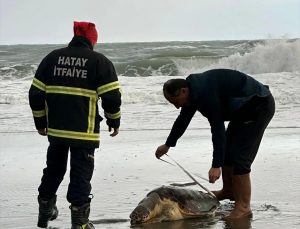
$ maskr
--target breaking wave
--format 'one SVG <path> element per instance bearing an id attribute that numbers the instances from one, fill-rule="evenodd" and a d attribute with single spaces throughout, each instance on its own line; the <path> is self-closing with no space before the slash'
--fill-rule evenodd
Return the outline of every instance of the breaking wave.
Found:
<path id="1" fill-rule="evenodd" d="M 181 76 L 214 68 L 227 68 L 236 69 L 251 74 L 300 71 L 300 39 L 283 39 L 279 40 L 231 41 L 205 41 L 183 42 L 159 42 L 137 43 L 123 43 L 99 44 L 95 49 L 108 57 L 114 64 L 118 75 L 123 76 L 136 77 L 159 76 Z M 64 45 L 14 45 L 10 46 L 0 46 L 0 80 L 10 80 L 33 76 L 42 58 L 52 50 L 58 48 L 66 46 Z"/>
<path id="2" fill-rule="evenodd" d="M 219 60 L 212 64 L 204 66 L 203 60 L 198 60 L 192 57 L 189 61 L 175 60 L 177 68 L 179 69 L 180 74 L 186 75 L 195 72 L 200 72 L 211 69 L 216 68 L 227 68 L 234 69 L 245 72 L 251 74 L 269 73 L 292 72 L 296 72 L 300 71 L 300 39 L 291 41 L 289 40 L 269 40 L 262 43 L 258 43 L 250 52 L 242 53 L 238 52 L 227 57 L 220 58 Z"/>

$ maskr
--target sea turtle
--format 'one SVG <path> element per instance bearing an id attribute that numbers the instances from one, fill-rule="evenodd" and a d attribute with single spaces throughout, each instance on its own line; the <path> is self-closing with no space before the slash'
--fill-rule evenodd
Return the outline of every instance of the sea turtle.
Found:
<path id="1" fill-rule="evenodd" d="M 196 190 L 180 188 L 169 186 L 162 186 L 149 192 L 145 198 L 140 202 L 130 215 L 131 225 L 136 225 L 140 224 L 166 221 L 170 221 L 188 218 L 205 217 L 209 217 L 214 216 L 215 212 L 220 205 L 219 201 L 215 197 L 208 193 L 206 193 Z"/>

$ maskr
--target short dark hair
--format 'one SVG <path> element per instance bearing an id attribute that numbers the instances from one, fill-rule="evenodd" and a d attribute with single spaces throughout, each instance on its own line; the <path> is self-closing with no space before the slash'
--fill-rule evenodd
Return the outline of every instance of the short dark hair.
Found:
<path id="1" fill-rule="evenodd" d="M 163 86 L 163 93 L 172 96 L 176 96 L 178 95 L 178 91 L 179 89 L 188 87 L 187 83 L 185 79 L 180 79 L 176 78 L 178 79 L 171 79 L 165 82 Z"/>

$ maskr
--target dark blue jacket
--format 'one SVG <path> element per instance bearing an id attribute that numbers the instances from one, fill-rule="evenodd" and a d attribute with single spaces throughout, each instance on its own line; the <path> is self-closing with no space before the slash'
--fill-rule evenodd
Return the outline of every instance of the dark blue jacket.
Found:
<path id="1" fill-rule="evenodd" d="M 120 113 L 121 100 L 120 85 L 112 62 L 102 54 L 94 51 L 90 41 L 83 37 L 75 36 L 67 47 L 59 49 L 53 51 L 44 58 L 40 64 L 33 79 L 31 87 L 29 91 L 29 101 L 34 118 L 36 129 L 48 128 L 48 138 L 51 143 L 65 143 L 74 146 L 89 148 L 98 147 L 100 138 L 100 122 L 102 118 L 99 114 L 98 101 L 101 97 L 101 103 L 107 123 L 111 127 L 118 128 L 120 124 L 121 112 Z"/>
<path id="2" fill-rule="evenodd" d="M 191 106 L 187 107 L 183 107 L 173 126 L 165 145 L 171 146 L 175 146 L 177 141 L 185 131 L 196 111 L 198 111 L 209 120 L 211 128 L 213 147 L 213 158 L 212 167 L 222 167 L 225 153 L 226 137 L 224 121 L 230 121 L 232 118 L 234 113 L 249 101 L 252 97 L 266 97 L 271 94 L 267 86 L 266 86 L 249 76 L 238 71 L 226 69 L 216 69 L 197 74 L 191 74 L 186 79 L 190 93 Z"/>

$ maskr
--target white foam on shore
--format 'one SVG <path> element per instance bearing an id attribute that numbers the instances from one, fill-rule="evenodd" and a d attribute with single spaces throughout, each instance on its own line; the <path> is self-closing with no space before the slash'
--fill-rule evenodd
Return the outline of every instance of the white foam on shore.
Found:
<path id="1" fill-rule="evenodd" d="M 157 76 L 141 77 L 128 77 L 120 76 L 119 80 L 122 86 L 123 94 L 121 128 L 125 130 L 156 129 L 170 129 L 179 112 L 175 107 L 167 102 L 162 93 L 162 86 L 165 81 L 173 77 L 166 76 L 162 77 Z M 270 124 L 271 127 L 300 127 L 300 72 L 284 72 L 280 73 L 270 73 L 253 75 L 253 77 L 265 84 L 268 84 L 275 98 L 276 104 L 276 112 L 274 117 Z M 28 102 L 28 92 L 31 82 L 31 77 L 24 80 L 12 81 L 4 81 L 0 82 L 0 132 L 19 132 L 34 131 L 32 114 Z M 206 119 L 197 113 L 189 126 L 192 128 L 210 128 Z M 101 128 L 106 129 L 104 121 Z M 103 112 L 101 108 L 100 112 L 103 117 Z M 182 78 L 186 76 L 178 76 Z"/>

